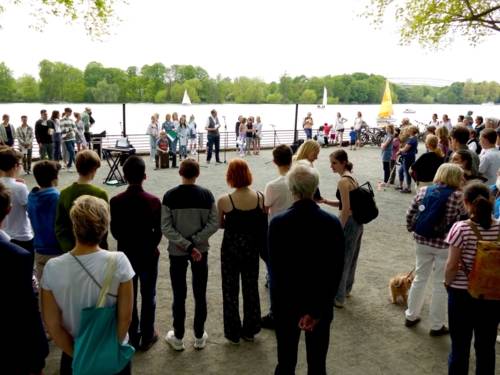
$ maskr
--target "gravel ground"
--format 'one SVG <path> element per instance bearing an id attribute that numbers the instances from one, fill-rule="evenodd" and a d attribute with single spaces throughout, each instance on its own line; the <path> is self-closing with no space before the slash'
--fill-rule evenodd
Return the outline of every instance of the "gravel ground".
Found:
<path id="1" fill-rule="evenodd" d="M 327 363 L 329 373 L 354 375 L 359 374 L 445 374 L 447 370 L 447 357 L 450 346 L 449 337 L 433 338 L 429 336 L 428 303 L 427 298 L 422 314 L 422 321 L 417 327 L 410 329 L 404 327 L 403 308 L 389 302 L 388 281 L 395 274 L 411 271 L 415 261 L 413 241 L 405 226 L 405 212 L 411 200 L 411 195 L 403 195 L 391 188 L 375 193 L 380 212 L 379 218 L 365 227 L 353 296 L 348 300 L 345 309 L 336 310 L 331 332 L 330 347 Z M 263 330 L 253 343 L 242 342 L 239 346 L 229 345 L 223 337 L 222 316 L 222 299 L 220 273 L 220 248 L 223 232 L 219 231 L 211 238 L 211 250 L 209 255 L 208 314 L 206 329 L 209 335 L 207 347 L 201 351 L 194 351 L 192 333 L 193 304 L 192 294 L 188 293 L 185 343 L 187 349 L 183 352 L 175 352 L 162 340 L 172 324 L 171 310 L 172 294 L 169 278 L 168 261 L 165 238 L 160 245 L 161 253 L 157 295 L 156 324 L 162 339 L 146 353 L 137 353 L 133 360 L 133 374 L 272 374 L 276 363 L 276 344 L 273 331 Z M 366 147 L 356 151 L 348 151 L 350 159 L 354 165 L 354 173 L 360 182 L 370 181 L 374 187 L 383 174 L 379 149 Z M 161 197 L 165 191 L 178 184 L 180 180 L 176 169 L 154 171 L 149 158 L 145 156 L 148 166 L 145 189 Z M 268 149 L 257 156 L 246 157 L 254 174 L 254 188 L 263 190 L 266 182 L 276 177 L 277 171 L 272 163 L 272 153 Z M 199 184 L 211 189 L 216 197 L 229 191 L 225 181 L 226 165 L 212 165 L 201 169 Z M 328 154 L 334 149 L 322 149 L 316 165 L 321 175 L 320 185 L 323 196 L 334 198 L 338 177 L 329 170 Z M 58 374 L 60 351 L 51 342 L 51 353 L 48 359 L 45 374 Z M 111 197 L 127 188 L 102 185 L 102 181 L 110 168 L 104 163 L 95 180 L 97 185 L 105 188 Z M 264 314 L 268 307 L 267 291 L 264 286 L 265 268 L 261 263 L 260 286 L 262 309 Z M 301 339 L 297 374 L 306 374 L 304 343 Z M 76 174 L 62 171 L 60 175 L 60 186 L 64 187 L 76 179 Z M 32 176 L 27 176 L 26 180 L 30 188 L 35 184 Z M 236 157 L 236 153 L 227 153 L 227 159 Z M 323 236 L 328 242 L 328 234 L 310 233 Z M 110 240 L 112 249 L 116 247 L 115 241 Z M 326 207 L 330 212 L 337 213 L 334 209 Z"/>

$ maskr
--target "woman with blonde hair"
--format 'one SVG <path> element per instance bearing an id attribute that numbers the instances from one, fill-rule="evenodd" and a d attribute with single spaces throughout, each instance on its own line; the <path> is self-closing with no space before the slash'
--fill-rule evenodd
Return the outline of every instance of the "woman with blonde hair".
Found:
<path id="1" fill-rule="evenodd" d="M 420 156 L 411 167 L 411 173 L 419 188 L 420 187 L 427 186 L 431 184 L 440 165 L 444 163 L 444 155 L 442 151 L 438 146 L 438 139 L 436 135 L 428 134 L 425 140 L 426 147 L 428 151 Z"/>
<path id="2" fill-rule="evenodd" d="M 296 154 L 294 157 L 294 161 L 307 160 L 312 167 L 314 162 L 317 158 L 321 148 L 319 143 L 315 140 L 309 139 L 302 144 L 298 149 Z"/>
<path id="3" fill-rule="evenodd" d="M 450 150 L 449 132 L 447 128 L 444 126 L 442 126 L 436 129 L 436 135 L 438 138 L 438 146 L 441 150 L 445 159 L 448 158 Z"/>
<path id="4" fill-rule="evenodd" d="M 426 285 L 432 271 L 433 273 L 433 288 L 430 309 L 430 335 L 435 337 L 448 334 L 448 329 L 445 325 L 446 317 L 446 307 L 447 295 L 443 284 L 445 265 L 448 254 L 448 245 L 445 239 L 450 227 L 465 215 L 465 208 L 463 204 L 463 195 L 460 189 L 463 181 L 463 171 L 459 166 L 446 162 L 439 167 L 433 180 L 434 184 L 430 186 L 425 186 L 420 189 L 414 198 L 406 214 L 407 227 L 408 231 L 412 232 L 416 243 L 416 255 L 415 278 L 411 286 L 408 299 L 408 307 L 405 313 L 405 326 L 409 328 L 414 326 L 420 322 L 421 310 L 424 302 Z"/>

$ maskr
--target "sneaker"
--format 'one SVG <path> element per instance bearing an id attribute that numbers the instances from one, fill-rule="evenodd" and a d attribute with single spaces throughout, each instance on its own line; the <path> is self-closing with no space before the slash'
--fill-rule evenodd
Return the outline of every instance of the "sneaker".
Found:
<path id="1" fill-rule="evenodd" d="M 416 326 L 421 320 L 422 319 L 418 318 L 414 320 L 405 319 L 405 325 L 408 329 L 409 328 Z"/>
<path id="2" fill-rule="evenodd" d="M 154 332 L 153 337 L 150 339 L 145 341 L 143 339 L 139 347 L 140 350 L 145 352 L 146 351 L 147 351 L 158 341 L 159 337 L 158 333 L 156 332 Z"/>
<path id="3" fill-rule="evenodd" d="M 184 343 L 182 339 L 178 339 L 175 335 L 174 331 L 170 330 L 167 334 L 165 338 L 166 342 L 175 350 L 177 351 L 181 351 L 185 349 Z"/>
<path id="4" fill-rule="evenodd" d="M 261 327 L 265 329 L 275 329 L 275 324 L 273 316 L 269 313 L 261 318 Z"/>
<path id="5" fill-rule="evenodd" d="M 216 164 L 222 164 L 224 163 L 220 161 L 216 161 Z"/>
<path id="6" fill-rule="evenodd" d="M 207 339 L 208 339 L 208 335 L 206 331 L 205 330 L 201 338 L 198 338 L 194 337 L 194 348 L 198 350 L 199 350 L 203 349 L 206 345 Z"/>
<path id="7" fill-rule="evenodd" d="M 445 326 L 443 325 L 440 329 L 436 330 L 430 330 L 429 334 L 433 337 L 438 337 L 443 336 L 449 334 L 449 329 Z"/>

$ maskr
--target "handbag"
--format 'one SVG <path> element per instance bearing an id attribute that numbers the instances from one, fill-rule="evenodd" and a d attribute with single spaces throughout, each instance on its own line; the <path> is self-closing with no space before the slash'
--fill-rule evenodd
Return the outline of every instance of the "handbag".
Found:
<path id="1" fill-rule="evenodd" d="M 131 345 L 127 344 L 123 345 L 119 342 L 117 334 L 117 316 L 116 305 L 109 307 L 104 306 L 106 297 L 109 293 L 111 282 L 116 270 L 116 256 L 110 253 L 107 265 L 104 281 L 102 287 L 79 260 L 73 255 L 75 259 L 96 284 L 101 288 L 96 306 L 82 309 L 81 314 L 80 332 L 75 341 L 72 367 L 74 375 L 111 375 L 121 372 L 130 361 L 135 351 Z"/>

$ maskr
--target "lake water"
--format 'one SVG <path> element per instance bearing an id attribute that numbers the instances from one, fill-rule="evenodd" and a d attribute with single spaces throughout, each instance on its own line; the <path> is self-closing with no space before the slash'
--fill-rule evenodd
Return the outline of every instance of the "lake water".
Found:
<path id="1" fill-rule="evenodd" d="M 128 134 L 145 134 L 151 115 L 159 112 L 162 123 L 165 118 L 165 114 L 175 112 L 186 115 L 188 119 L 191 114 L 195 116 L 199 131 L 203 129 L 212 109 L 216 109 L 222 125 L 227 124 L 227 130 L 233 132 L 239 115 L 248 116 L 260 116 L 264 125 L 264 130 L 272 130 L 274 125 L 276 130 L 293 130 L 295 118 L 295 105 L 255 104 L 196 104 L 187 106 L 172 104 L 141 104 L 126 104 L 126 125 Z M 91 107 L 96 122 L 92 130 L 96 133 L 106 130 L 108 134 L 120 134 L 122 127 L 122 104 L 67 104 L 13 103 L 11 104 L 0 104 L 0 114 L 10 114 L 12 124 L 17 127 L 20 123 L 20 115 L 28 115 L 30 125 L 34 126 L 35 121 L 39 118 L 40 109 L 47 109 L 50 115 L 52 110 L 62 111 L 64 107 L 70 107 L 75 111 L 83 111 L 86 106 Z M 474 111 L 473 116 L 480 115 L 484 117 L 500 117 L 500 105 L 451 105 L 435 104 L 431 105 L 419 104 L 394 104 L 394 117 L 399 121 L 406 116 L 412 120 L 428 123 L 433 113 L 437 113 L 441 120 L 442 114 L 447 114 L 454 125 L 459 114 L 465 115 L 469 110 Z M 312 113 L 316 128 L 325 122 L 334 123 L 338 111 L 349 121 L 345 124 L 350 127 L 358 111 L 361 111 L 366 122 L 371 126 L 376 124 L 376 119 L 380 106 L 380 105 L 329 105 L 322 110 L 315 105 L 299 105 L 298 112 L 298 127 L 301 128 L 302 120 L 308 112 Z M 404 114 L 405 109 L 411 109 L 416 112 L 412 114 Z"/>

